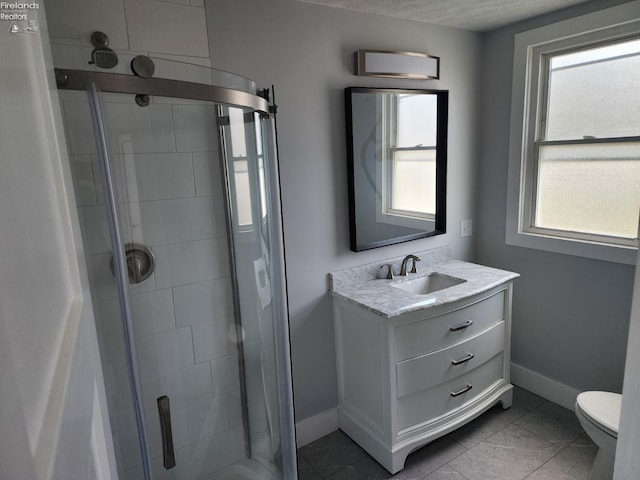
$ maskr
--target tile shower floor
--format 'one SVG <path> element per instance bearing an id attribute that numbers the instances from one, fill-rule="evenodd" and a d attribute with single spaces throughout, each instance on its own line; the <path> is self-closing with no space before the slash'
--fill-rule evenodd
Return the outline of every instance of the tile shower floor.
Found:
<path id="1" fill-rule="evenodd" d="M 596 453 L 597 448 L 584 433 L 573 412 L 515 386 L 513 406 L 506 410 L 496 406 L 472 422 L 409 455 L 403 470 L 392 476 L 344 433 L 339 430 L 298 449 L 299 480 L 361 480 L 365 479 L 444 480 L 586 480 Z"/>

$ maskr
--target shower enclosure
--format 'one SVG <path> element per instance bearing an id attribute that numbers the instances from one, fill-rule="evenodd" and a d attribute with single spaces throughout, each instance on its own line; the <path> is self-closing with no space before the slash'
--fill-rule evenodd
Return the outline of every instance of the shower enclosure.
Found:
<path id="1" fill-rule="evenodd" d="M 154 58 L 158 78 L 56 69 L 95 313 L 118 473 L 120 480 L 296 479 L 296 470 L 287 313 L 273 105 L 268 102 L 268 92 L 259 90 L 252 81 L 210 69 Z"/>

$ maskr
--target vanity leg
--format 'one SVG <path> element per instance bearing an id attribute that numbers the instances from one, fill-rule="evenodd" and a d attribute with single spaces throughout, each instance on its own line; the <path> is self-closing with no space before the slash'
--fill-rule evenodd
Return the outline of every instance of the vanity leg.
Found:
<path id="1" fill-rule="evenodd" d="M 505 410 L 511 407 L 513 403 L 513 387 L 510 383 L 508 390 L 503 393 L 499 398 L 498 402 L 501 404 L 503 409 Z"/>

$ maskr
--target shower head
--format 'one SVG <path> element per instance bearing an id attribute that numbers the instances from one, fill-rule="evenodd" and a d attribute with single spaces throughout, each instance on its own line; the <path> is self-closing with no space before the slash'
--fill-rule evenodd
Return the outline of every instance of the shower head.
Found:
<path id="1" fill-rule="evenodd" d="M 112 49 L 108 48 L 109 40 L 107 34 L 97 31 L 92 33 L 90 40 L 96 48 L 92 51 L 90 64 L 94 64 L 100 68 L 109 69 L 115 67 L 118 63 L 118 56 Z"/>
<path id="2" fill-rule="evenodd" d="M 90 64 L 94 64 L 100 68 L 109 69 L 115 67 L 118 63 L 118 57 L 116 53 L 111 49 L 106 47 L 97 47 L 92 51 Z"/>

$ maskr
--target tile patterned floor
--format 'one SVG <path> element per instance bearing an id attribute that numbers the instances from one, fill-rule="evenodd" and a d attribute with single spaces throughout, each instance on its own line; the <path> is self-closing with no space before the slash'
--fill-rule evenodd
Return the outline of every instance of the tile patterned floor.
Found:
<path id="1" fill-rule="evenodd" d="M 298 449 L 299 480 L 382 480 L 386 479 L 417 480 L 586 480 L 597 448 L 584 433 L 572 411 L 560 407 L 525 390 L 515 387 L 513 407 L 505 411 L 498 405 L 467 425 L 409 455 L 403 470 L 392 476 L 344 433 L 337 431 Z"/>

